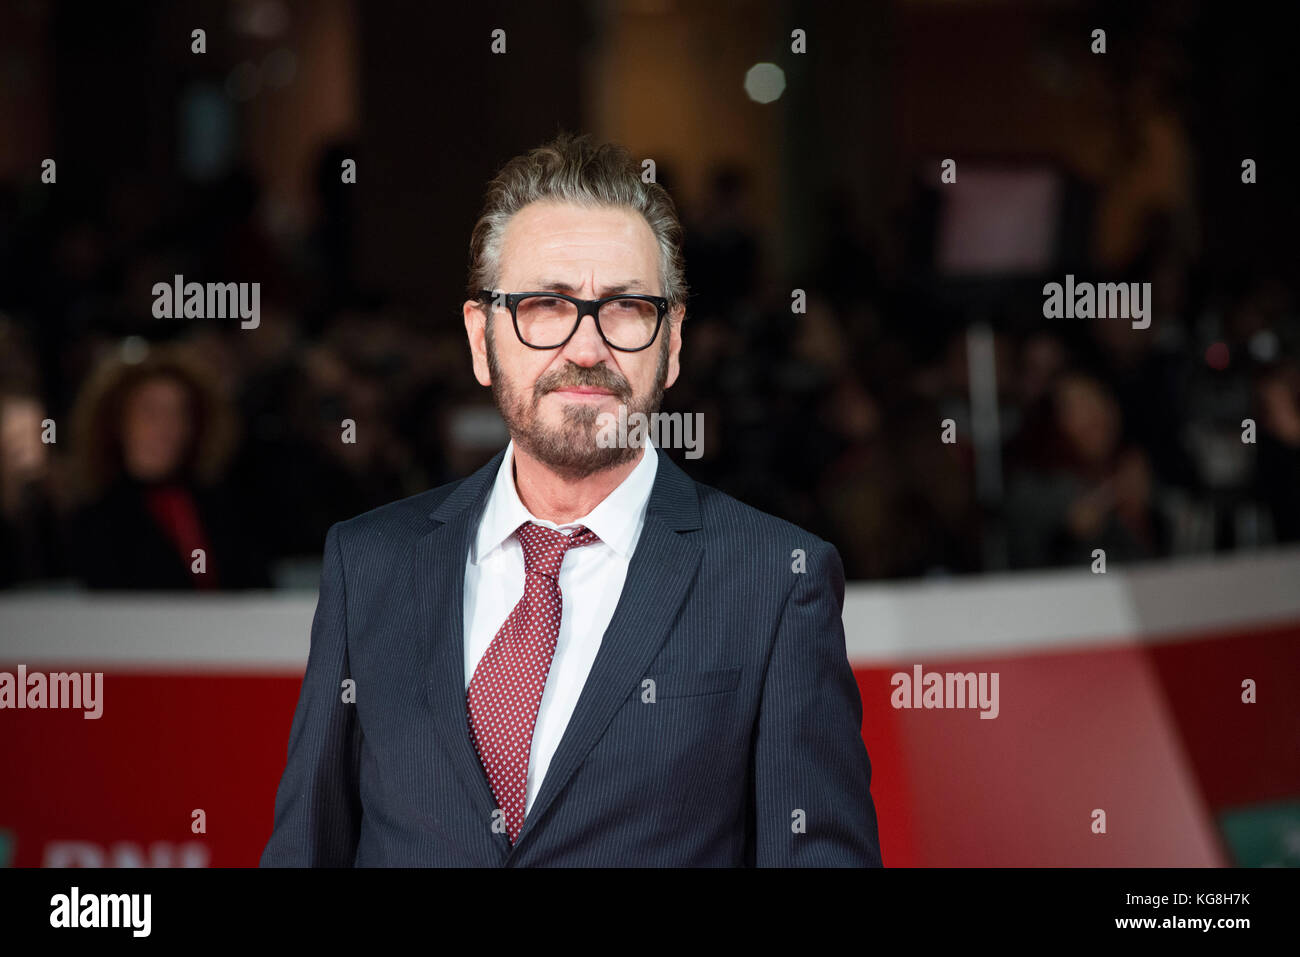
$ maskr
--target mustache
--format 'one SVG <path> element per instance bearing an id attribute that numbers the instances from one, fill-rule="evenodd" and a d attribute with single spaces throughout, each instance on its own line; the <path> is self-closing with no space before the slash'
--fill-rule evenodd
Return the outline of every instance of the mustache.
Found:
<path id="1" fill-rule="evenodd" d="M 535 391 L 538 397 L 558 389 L 573 387 L 584 387 L 608 390 L 618 396 L 625 396 L 628 392 L 628 382 L 604 365 L 585 367 L 571 364 L 568 368 L 557 372 L 551 376 L 544 376 L 536 382 Z"/>

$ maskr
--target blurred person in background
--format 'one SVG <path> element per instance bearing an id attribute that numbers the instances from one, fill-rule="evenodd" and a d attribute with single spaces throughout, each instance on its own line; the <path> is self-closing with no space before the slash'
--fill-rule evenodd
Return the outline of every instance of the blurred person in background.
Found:
<path id="1" fill-rule="evenodd" d="M 180 589 L 210 590 L 271 587 L 268 569 L 238 507 L 225 490 L 222 477 L 235 437 L 233 413 L 189 350 L 183 344 L 152 348 L 136 363 L 113 353 L 96 369 L 77 398 L 72 417 L 78 503 L 67 521 L 66 538 L 68 561 L 78 579 L 91 589 Z M 206 567 L 199 573 L 194 553 L 201 548 Z"/>
<path id="2" fill-rule="evenodd" d="M 827 398 L 821 419 L 835 430 L 838 448 L 831 465 L 822 472 L 817 497 L 840 543 L 848 576 L 868 580 L 974 571 L 978 566 L 976 517 L 970 471 L 964 448 L 935 441 L 931 424 L 941 418 L 932 402 L 911 396 L 888 405 L 860 384 L 868 377 L 848 368 Z"/>
<path id="3" fill-rule="evenodd" d="M 1258 407 L 1258 455 L 1256 473 L 1257 496 L 1270 510 L 1276 541 L 1283 543 L 1300 541 L 1300 365 L 1293 359 L 1263 372 L 1256 381 L 1255 396 Z"/>
<path id="4" fill-rule="evenodd" d="M 1103 548 L 1108 561 L 1138 560 L 1160 556 L 1166 550 L 1166 530 L 1152 506 L 1152 471 L 1143 449 L 1124 440 L 1122 416 L 1117 401 L 1096 378 L 1076 371 L 1058 377 L 1048 399 L 1035 410 L 1012 448 L 1006 502 L 1010 564 L 1018 569 L 1052 565 L 1086 565 L 1092 561 L 1092 549 Z"/>
<path id="5" fill-rule="evenodd" d="M 887 578 L 918 562 L 920 545 L 912 534 L 902 510 L 906 490 L 900 463 L 886 440 L 880 405 L 854 374 L 843 375 L 826 403 L 824 420 L 833 428 L 841 447 L 831 467 L 822 475 L 817 498 L 826 513 L 828 523 L 837 529 L 847 576 L 857 579 Z"/>
<path id="6" fill-rule="evenodd" d="M 37 362 L 28 337 L 16 322 L 0 317 L 0 587 L 22 582 L 58 577 L 62 570 L 57 541 L 56 493 L 49 446 L 42 440 L 44 420 L 49 416 L 39 393 Z"/>
<path id="7" fill-rule="evenodd" d="M 306 361 L 312 417 L 305 431 L 313 448 L 313 465 L 329 496 L 323 499 L 328 506 L 325 530 L 342 514 L 355 514 L 411 493 L 421 485 L 421 476 L 406 474 L 414 468 L 409 447 L 395 429 L 392 418 L 390 389 L 395 389 L 397 375 L 380 367 L 366 367 L 359 355 L 346 349 L 346 340 L 331 339 L 309 351 Z M 355 441 L 341 441 L 341 425 L 346 418 L 355 423 Z"/>
<path id="8" fill-rule="evenodd" d="M 1028 334 L 1019 343 L 1019 361 L 1014 383 L 1016 405 L 1022 409 L 1033 408 L 1042 403 L 1067 364 L 1067 352 L 1060 337 L 1044 331 L 1036 331 Z"/>
<path id="9" fill-rule="evenodd" d="M 0 394 L 0 587 L 23 581 L 57 577 L 60 565 L 57 543 L 57 519 L 49 487 L 49 447 L 41 440 L 42 422 L 47 416 L 39 399 L 33 395 Z"/>
<path id="10" fill-rule="evenodd" d="M 315 552 L 329 527 L 342 516 L 355 514 L 411 492 L 422 480 L 408 443 L 396 432 L 390 394 L 381 385 L 385 375 L 396 381 L 396 371 L 370 365 L 337 326 L 323 342 L 304 345 L 279 393 L 282 406 L 249 414 L 249 421 L 264 429 L 268 419 L 280 426 L 277 433 L 257 435 L 238 461 L 240 482 L 276 555 L 301 555 Z"/>

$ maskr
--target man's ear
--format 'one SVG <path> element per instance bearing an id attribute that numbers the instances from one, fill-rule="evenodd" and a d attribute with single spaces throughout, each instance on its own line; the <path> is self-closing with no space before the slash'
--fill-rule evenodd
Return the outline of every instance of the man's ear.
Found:
<path id="1" fill-rule="evenodd" d="M 486 348 L 486 315 L 481 303 L 474 300 L 466 300 L 462 307 L 467 337 L 475 376 L 482 386 L 491 386 L 491 380 Z"/>
<path id="2" fill-rule="evenodd" d="M 680 372 L 679 355 L 681 344 L 681 325 L 685 318 L 685 304 L 678 304 L 669 311 L 667 318 L 669 325 L 669 335 L 670 341 L 668 366 L 665 379 L 664 388 L 670 387 L 676 380 Z"/>

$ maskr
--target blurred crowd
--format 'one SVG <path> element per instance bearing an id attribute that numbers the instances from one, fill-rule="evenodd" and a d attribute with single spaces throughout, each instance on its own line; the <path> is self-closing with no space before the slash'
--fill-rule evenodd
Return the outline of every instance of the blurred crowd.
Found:
<path id="1" fill-rule="evenodd" d="M 1179 218 L 1165 209 L 1137 219 L 1131 244 L 1107 261 L 1115 276 L 1153 283 L 1155 322 L 1145 331 L 1117 321 L 1045 321 L 1034 290 L 989 299 L 978 317 L 992 324 L 998 404 L 998 483 L 977 493 L 976 460 L 991 453 L 972 444 L 968 328 L 976 316 L 940 291 L 943 278 L 855 222 L 843 195 L 827 195 L 817 224 L 807 312 L 796 314 L 753 213 L 746 169 L 716 168 L 697 207 L 680 206 L 687 233 L 688 308 L 680 379 L 665 395 L 664 410 L 704 413 L 704 457 L 680 462 L 695 477 L 835 543 L 852 579 L 880 579 L 1087 564 L 1098 547 L 1115 563 L 1300 541 L 1300 338 L 1294 277 L 1256 271 L 1206 280 Z M 334 177 L 341 144 L 321 153 L 312 227 L 288 238 L 267 228 L 261 185 L 241 170 L 205 186 L 116 181 L 88 194 L 0 185 L 0 585 L 79 583 L 90 588 L 239 589 L 293 584 L 293 569 L 317 561 L 330 523 L 460 477 L 487 461 L 508 440 L 487 392 L 471 376 L 457 293 L 449 293 L 442 316 L 400 301 L 356 281 L 355 212 Z M 262 317 L 256 331 L 235 322 L 156 320 L 142 309 L 153 283 L 174 276 L 262 277 Z M 915 232 L 918 203 L 900 211 L 899 238 Z M 340 438 L 344 419 L 355 422 L 355 443 Z M 955 422 L 955 442 L 941 440 L 945 419 Z"/>

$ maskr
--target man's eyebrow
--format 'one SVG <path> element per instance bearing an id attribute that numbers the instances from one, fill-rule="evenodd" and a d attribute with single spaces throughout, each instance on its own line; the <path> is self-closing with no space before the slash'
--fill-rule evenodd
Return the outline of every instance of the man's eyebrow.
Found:
<path id="1" fill-rule="evenodd" d="M 647 288 L 645 283 L 639 279 L 631 279 L 605 286 L 597 295 L 601 298 L 626 292 L 645 292 Z M 578 289 L 566 283 L 552 280 L 541 280 L 527 288 L 540 290 L 561 292 L 574 295 Z"/>

